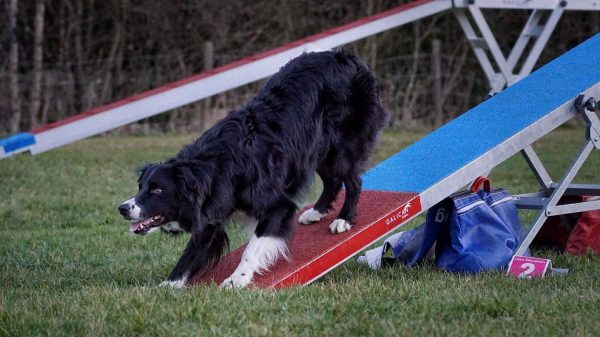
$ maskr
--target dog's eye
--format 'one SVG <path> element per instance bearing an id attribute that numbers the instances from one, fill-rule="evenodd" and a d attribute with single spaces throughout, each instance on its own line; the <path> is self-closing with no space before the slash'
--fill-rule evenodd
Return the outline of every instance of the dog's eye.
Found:
<path id="1" fill-rule="evenodd" d="M 151 189 L 150 192 L 152 194 L 158 194 L 162 193 L 162 190 L 159 188 L 154 188 L 156 189 Z"/>

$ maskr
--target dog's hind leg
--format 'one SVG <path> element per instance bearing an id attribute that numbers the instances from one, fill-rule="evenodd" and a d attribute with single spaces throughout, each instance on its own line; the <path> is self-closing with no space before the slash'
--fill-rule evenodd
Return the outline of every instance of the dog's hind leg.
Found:
<path id="1" fill-rule="evenodd" d="M 361 190 L 362 182 L 359 173 L 354 173 L 345 177 L 343 181 L 346 188 L 346 193 L 344 203 L 336 219 L 331 223 L 329 227 L 332 233 L 341 233 L 351 229 L 356 213 L 356 206 L 358 202 Z"/>
<path id="2" fill-rule="evenodd" d="M 341 233 L 350 229 L 354 220 L 362 185 L 360 175 L 377 141 L 378 135 L 389 119 L 387 113 L 380 104 L 377 92 L 375 80 L 369 72 L 365 71 L 358 75 L 353 89 L 352 106 L 353 111 L 351 120 L 347 125 L 360 125 L 360 128 L 354 129 L 352 133 L 347 133 L 343 135 L 345 151 L 341 151 L 342 155 L 338 155 L 337 166 L 343 169 L 343 182 L 346 188 L 345 201 L 337 218 L 330 225 L 331 233 Z"/>
<path id="3" fill-rule="evenodd" d="M 317 170 L 317 171 L 323 182 L 323 190 L 319 198 L 313 207 L 303 212 L 299 217 L 298 221 L 303 224 L 310 224 L 321 220 L 331 209 L 332 202 L 334 201 L 342 186 L 342 180 L 330 172 L 327 168 L 324 167 Z"/>
<path id="4" fill-rule="evenodd" d="M 289 260 L 287 243 L 288 239 L 292 232 L 293 228 L 291 221 L 296 208 L 292 201 L 287 207 L 279 205 L 274 212 L 258 223 L 255 233 L 244 250 L 240 263 L 231 276 L 222 283 L 220 287 L 245 287 L 251 283 L 254 274 L 258 273 L 260 274 L 265 272 L 281 257 Z"/>

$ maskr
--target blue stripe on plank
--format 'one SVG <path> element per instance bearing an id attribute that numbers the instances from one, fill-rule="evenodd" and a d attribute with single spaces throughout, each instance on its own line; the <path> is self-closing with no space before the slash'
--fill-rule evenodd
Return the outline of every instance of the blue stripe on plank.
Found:
<path id="1" fill-rule="evenodd" d="M 9 153 L 27 146 L 35 144 L 36 142 L 34 135 L 27 133 L 21 133 L 14 135 L 0 140 L 0 145 L 4 150 L 5 153 Z"/>
<path id="2" fill-rule="evenodd" d="M 376 166 L 363 175 L 363 189 L 412 192 L 419 194 L 541 118 L 590 87 L 600 82 L 600 33 L 596 35 L 495 96 L 475 107 L 456 119 Z"/>

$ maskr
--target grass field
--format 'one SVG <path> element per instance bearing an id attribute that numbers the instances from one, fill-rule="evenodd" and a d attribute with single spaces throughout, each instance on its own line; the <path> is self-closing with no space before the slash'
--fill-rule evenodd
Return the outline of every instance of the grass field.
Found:
<path id="1" fill-rule="evenodd" d="M 273 291 L 221 290 L 217 288 L 194 287 L 178 290 L 156 287 L 170 271 L 186 241 L 184 236 L 153 235 L 137 237 L 128 233 L 128 223 L 118 217 L 116 206 L 135 192 L 136 168 L 144 163 L 169 158 L 193 135 L 152 137 L 102 137 L 84 141 L 34 157 L 23 155 L 0 161 L 0 336 L 164 336 L 168 335 L 271 336 L 398 336 L 472 336 L 600 336 L 600 258 L 595 256 L 567 257 L 544 251 L 534 253 L 553 259 L 554 266 L 572 269 L 571 275 L 526 281 L 509 278 L 498 272 L 472 276 L 446 274 L 428 266 L 412 269 L 395 268 L 373 271 L 351 260 L 308 287 Z M 582 130 L 573 127 L 560 129 L 535 146 L 556 180 L 582 142 Z M 505 186 L 515 193 L 536 190 L 536 183 L 521 157 L 514 157 L 492 172 L 494 185 Z M 421 132 L 386 132 L 372 163 L 378 162 L 421 137 Z M 579 175 L 577 182 L 600 182 L 600 155 L 596 152 Z M 233 248 L 242 243 L 243 237 L 234 227 L 231 232 Z M 523 214 L 523 219 L 529 221 L 533 214 Z M 317 194 L 314 187 L 309 199 Z"/>

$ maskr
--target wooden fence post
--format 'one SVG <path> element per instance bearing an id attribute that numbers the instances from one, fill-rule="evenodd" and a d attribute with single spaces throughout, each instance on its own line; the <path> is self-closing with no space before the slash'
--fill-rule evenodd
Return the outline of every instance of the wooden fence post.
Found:
<path id="1" fill-rule="evenodd" d="M 443 100 L 442 81 L 441 58 L 441 41 L 438 39 L 434 39 L 432 43 L 432 50 L 431 59 L 432 65 L 433 87 L 433 97 L 435 108 L 435 115 L 433 119 L 433 128 L 436 129 L 442 126 L 444 117 L 443 114 Z"/>
<path id="2" fill-rule="evenodd" d="M 204 45 L 203 58 L 203 70 L 206 71 L 212 69 L 214 66 L 214 45 L 212 41 L 205 41 Z M 214 116 L 211 107 L 212 100 L 210 96 L 204 99 L 201 125 L 202 131 L 208 129 L 209 124 L 213 122 Z"/>
<path id="3" fill-rule="evenodd" d="M 18 5 L 18 0 L 11 0 L 8 7 L 8 18 L 9 24 L 8 24 L 9 43 L 8 68 L 10 95 L 10 111 L 11 115 L 9 124 L 11 133 L 16 133 L 20 130 L 21 116 L 21 100 L 20 93 L 19 74 L 18 70 L 19 66 L 19 44 L 16 32 L 17 25 Z"/>

